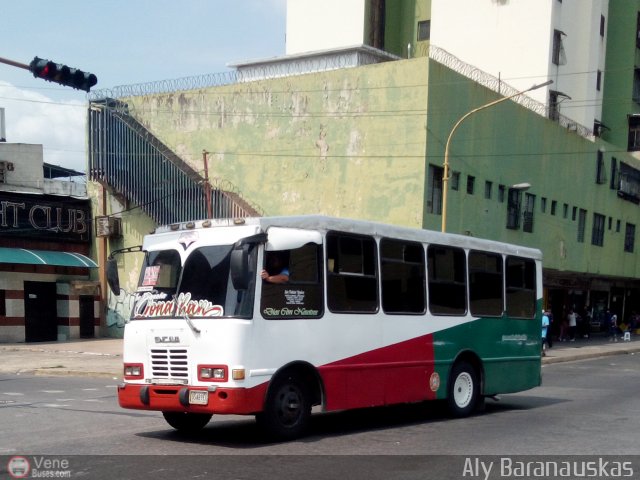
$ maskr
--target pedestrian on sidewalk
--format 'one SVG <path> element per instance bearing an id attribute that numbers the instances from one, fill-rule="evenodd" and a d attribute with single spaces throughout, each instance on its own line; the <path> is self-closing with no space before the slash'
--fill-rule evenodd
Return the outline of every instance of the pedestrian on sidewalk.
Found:
<path id="1" fill-rule="evenodd" d="M 612 341 L 617 342 L 617 332 L 618 328 L 617 319 L 617 315 L 614 313 L 610 315 L 609 320 L 609 341 Z M 609 316 L 610 312 L 608 310 L 607 312 L 607 316 Z"/>
<path id="2" fill-rule="evenodd" d="M 577 319 L 575 311 L 572 309 L 570 309 L 567 318 L 569 329 L 569 340 L 572 342 L 576 341 L 575 340 L 576 331 L 577 323 Z"/>
<path id="3" fill-rule="evenodd" d="M 549 317 L 546 311 L 543 310 L 542 315 L 542 328 L 541 335 L 542 343 L 541 350 L 542 348 L 541 355 L 546 357 L 546 350 L 547 336 L 548 330 L 550 323 Z"/>

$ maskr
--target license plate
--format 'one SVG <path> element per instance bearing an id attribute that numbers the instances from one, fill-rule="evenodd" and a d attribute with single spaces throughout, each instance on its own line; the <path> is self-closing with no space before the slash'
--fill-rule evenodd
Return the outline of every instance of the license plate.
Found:
<path id="1" fill-rule="evenodd" d="M 189 403 L 193 405 L 207 405 L 208 401 L 208 391 L 196 390 L 189 390 Z"/>

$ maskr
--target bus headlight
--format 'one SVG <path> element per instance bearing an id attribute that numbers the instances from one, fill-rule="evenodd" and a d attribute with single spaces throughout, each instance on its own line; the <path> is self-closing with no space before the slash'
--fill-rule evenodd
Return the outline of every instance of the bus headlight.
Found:
<path id="1" fill-rule="evenodd" d="M 217 381 L 222 382 L 227 381 L 227 372 L 228 370 L 226 366 L 214 365 L 198 365 L 198 379 L 201 381 Z"/>

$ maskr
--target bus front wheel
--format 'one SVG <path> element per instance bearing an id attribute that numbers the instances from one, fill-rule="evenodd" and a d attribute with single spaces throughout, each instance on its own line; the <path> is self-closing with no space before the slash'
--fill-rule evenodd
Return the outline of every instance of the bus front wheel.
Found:
<path id="1" fill-rule="evenodd" d="M 302 435 L 308 426 L 311 414 L 311 402 L 303 383 L 294 375 L 283 375 L 276 379 L 269 389 L 263 412 L 256 415 L 256 420 L 268 435 L 283 440 L 296 438 Z"/>
<path id="2" fill-rule="evenodd" d="M 168 424 L 175 429 L 181 432 L 188 433 L 194 433 L 199 431 L 207 425 L 212 417 L 212 414 L 204 414 L 184 412 L 162 412 L 165 419 Z"/>
<path id="3" fill-rule="evenodd" d="M 476 370 L 472 365 L 464 361 L 455 364 L 451 372 L 450 380 L 448 390 L 448 396 L 447 400 L 450 413 L 455 417 L 465 417 L 471 414 L 478 403 L 480 395 L 479 380 Z"/>

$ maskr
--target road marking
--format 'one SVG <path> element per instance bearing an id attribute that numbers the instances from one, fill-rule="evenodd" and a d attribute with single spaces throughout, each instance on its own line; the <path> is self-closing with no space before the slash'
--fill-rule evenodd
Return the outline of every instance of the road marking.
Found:
<path id="1" fill-rule="evenodd" d="M 46 393 L 63 393 L 66 391 L 60 390 L 42 390 L 39 392 Z"/>
<path id="2" fill-rule="evenodd" d="M 96 391 L 99 389 L 95 388 L 85 388 L 81 390 L 85 391 Z"/>
<path id="3" fill-rule="evenodd" d="M 65 404 L 60 404 L 48 403 L 50 404 L 45 403 L 40 405 L 41 407 L 50 408 L 59 408 L 68 407 L 71 405 Z"/>
<path id="4" fill-rule="evenodd" d="M 24 396 L 24 393 L 14 392 L 2 392 L 3 395 L 16 396 Z"/>

